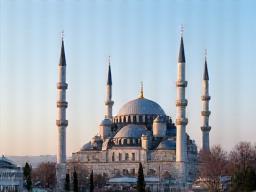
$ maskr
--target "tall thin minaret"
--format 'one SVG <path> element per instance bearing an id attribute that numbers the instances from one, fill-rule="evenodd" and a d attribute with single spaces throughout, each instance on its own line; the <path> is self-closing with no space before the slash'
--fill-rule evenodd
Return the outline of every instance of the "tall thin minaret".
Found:
<path id="1" fill-rule="evenodd" d="M 177 89 L 176 96 L 176 162 L 186 162 L 187 158 L 187 154 L 186 135 L 186 126 L 188 122 L 187 118 L 186 117 L 186 111 L 187 101 L 185 97 L 185 89 L 187 86 L 187 82 L 185 79 L 185 57 L 183 39 L 183 28 L 182 30 L 178 60 L 177 78 L 176 85 L 176 91 Z"/>
<path id="2" fill-rule="evenodd" d="M 109 59 L 108 74 L 107 78 L 106 95 L 106 99 L 105 103 L 106 107 L 106 112 L 105 117 L 109 119 L 112 119 L 112 107 L 114 103 L 114 101 L 112 101 L 112 78 L 111 71 L 110 60 L 110 56 Z"/>
<path id="3" fill-rule="evenodd" d="M 205 62 L 203 78 L 202 83 L 202 98 L 201 96 L 202 104 L 202 109 L 201 113 L 202 119 L 202 125 L 201 129 L 202 133 L 202 150 L 207 151 L 211 150 L 210 149 L 209 144 L 209 133 L 211 129 L 211 128 L 209 125 L 209 117 L 211 112 L 209 110 L 209 102 L 211 97 L 209 95 L 209 79 L 207 63 L 207 57 L 205 52 Z"/>
<path id="4" fill-rule="evenodd" d="M 68 84 L 66 82 L 66 62 L 64 46 L 63 33 L 62 35 L 62 39 L 61 52 L 60 59 L 58 67 L 58 74 L 57 93 L 58 91 L 57 98 L 57 118 L 56 123 L 58 131 L 58 139 L 57 160 L 57 168 L 56 172 L 57 180 L 57 187 L 58 191 L 63 191 L 64 183 L 66 172 L 66 127 L 68 126 L 68 122 L 66 119 L 66 109 L 68 105 L 68 103 L 66 100 L 66 89 L 68 88 Z"/>

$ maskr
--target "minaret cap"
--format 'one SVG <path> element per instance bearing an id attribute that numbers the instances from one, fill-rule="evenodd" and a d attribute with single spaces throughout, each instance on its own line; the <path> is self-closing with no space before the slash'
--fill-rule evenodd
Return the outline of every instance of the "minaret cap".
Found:
<path id="1" fill-rule="evenodd" d="M 209 80 L 208 70 L 207 63 L 207 49 L 205 52 L 205 64 L 204 71 L 203 80 Z"/>
<path id="2" fill-rule="evenodd" d="M 144 98 L 144 93 L 143 86 L 143 82 L 141 82 L 141 88 L 139 98 Z"/>
<path id="3" fill-rule="evenodd" d="M 182 24 L 181 29 L 181 35 L 180 48 L 179 52 L 178 61 L 180 63 L 185 63 L 185 54 L 184 49 L 183 36 L 184 28 Z"/>
<path id="4" fill-rule="evenodd" d="M 66 66 L 65 52 L 64 47 L 64 32 L 62 32 L 61 35 L 61 39 L 62 43 L 61 48 L 61 52 L 59 64 L 61 66 Z"/>
<path id="5" fill-rule="evenodd" d="M 111 69 L 110 62 L 111 64 L 110 60 L 110 56 L 109 55 L 108 65 L 109 63 L 108 74 L 107 85 L 112 85 L 112 80 Z"/>

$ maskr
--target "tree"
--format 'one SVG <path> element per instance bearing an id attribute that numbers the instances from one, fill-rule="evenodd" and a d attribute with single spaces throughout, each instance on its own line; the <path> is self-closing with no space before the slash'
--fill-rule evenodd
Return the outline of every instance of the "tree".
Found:
<path id="1" fill-rule="evenodd" d="M 93 173 L 93 169 L 90 174 L 90 192 L 93 192 L 94 190 L 94 186 Z"/>
<path id="2" fill-rule="evenodd" d="M 76 170 L 74 170 L 73 175 L 73 188 L 74 192 L 78 192 L 79 191 L 78 188 L 78 179 L 77 175 Z"/>
<path id="3" fill-rule="evenodd" d="M 144 177 L 143 168 L 141 163 L 139 163 L 138 175 L 137 182 L 137 191 L 140 192 L 145 192 L 145 182 Z"/>
<path id="4" fill-rule="evenodd" d="M 28 191 L 31 191 L 32 189 L 32 182 L 31 175 L 32 169 L 31 165 L 29 165 L 26 161 L 26 163 L 23 169 L 24 180 L 25 186 Z"/>
<path id="5" fill-rule="evenodd" d="M 66 174 L 65 183 L 65 191 L 70 191 L 70 178 L 69 173 Z"/>
<path id="6" fill-rule="evenodd" d="M 218 144 L 217 146 L 213 146 L 210 152 L 206 151 L 201 151 L 199 154 L 199 177 L 200 175 L 202 181 L 208 188 L 211 191 L 217 192 L 220 191 L 220 176 L 224 176 L 227 175 L 227 167 L 228 163 L 227 154 Z"/>
<path id="7" fill-rule="evenodd" d="M 107 175 L 103 173 L 103 175 L 99 174 L 95 174 L 94 172 L 93 176 L 93 180 L 94 188 L 95 190 L 95 187 L 100 188 L 104 187 L 106 185 L 107 179 Z"/>
<path id="8" fill-rule="evenodd" d="M 230 173 L 232 176 L 232 191 L 251 191 L 256 189 L 256 148 L 251 145 L 251 143 L 247 142 L 239 142 L 235 147 L 230 153 L 229 157 L 231 164 Z"/>
<path id="9" fill-rule="evenodd" d="M 55 170 L 56 164 L 53 162 L 41 162 L 38 167 L 32 171 L 32 178 L 34 183 L 40 183 L 40 185 L 41 187 L 53 189 L 55 187 L 56 183 L 56 168 Z"/>
<path id="10" fill-rule="evenodd" d="M 79 190 L 86 190 L 86 187 L 87 189 L 89 185 L 89 181 L 88 178 L 90 173 L 89 172 L 87 167 L 80 164 L 75 164 L 77 165 L 70 165 L 66 168 L 69 170 L 76 170 L 77 177 L 79 181 L 79 185 L 78 186 Z"/>

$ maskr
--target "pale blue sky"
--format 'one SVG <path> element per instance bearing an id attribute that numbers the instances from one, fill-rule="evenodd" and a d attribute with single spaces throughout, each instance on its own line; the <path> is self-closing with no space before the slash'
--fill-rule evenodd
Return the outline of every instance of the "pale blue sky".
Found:
<path id="1" fill-rule="evenodd" d="M 203 71 L 204 49 L 208 48 L 208 58 L 210 81 L 210 93 L 212 97 L 210 105 L 212 113 L 210 119 L 212 129 L 210 134 L 211 144 L 221 144 L 226 149 L 230 149 L 239 141 L 243 140 L 255 142 L 256 128 L 255 112 L 256 108 L 256 91 L 255 87 L 256 75 L 256 15 L 255 11 L 256 1 L 223 0 L 172 0 L 78 0 L 74 1 L 62 0 L 51 1 L 47 0 L 0 0 L 0 84 L 1 88 L 0 103 L 0 153 L 8 155 L 22 155 L 55 154 L 57 129 L 55 125 L 56 113 L 56 96 L 57 68 L 60 52 L 60 31 L 65 30 L 65 43 L 67 66 L 67 79 L 69 86 L 67 97 L 69 103 L 68 114 L 69 125 L 67 129 L 67 135 L 68 155 L 79 150 L 82 145 L 98 132 L 98 125 L 104 116 L 104 106 L 107 63 L 107 56 L 111 55 L 112 64 L 114 113 L 126 102 L 137 97 L 139 91 L 140 81 L 144 81 L 145 97 L 153 100 L 159 103 L 168 115 L 175 119 L 175 95 L 176 65 L 180 36 L 180 24 L 185 26 L 184 38 L 187 67 L 186 66 L 188 85 L 187 92 L 188 104 L 187 113 L 189 120 L 187 131 L 200 147 L 201 145 L 200 110 L 201 82 Z"/>

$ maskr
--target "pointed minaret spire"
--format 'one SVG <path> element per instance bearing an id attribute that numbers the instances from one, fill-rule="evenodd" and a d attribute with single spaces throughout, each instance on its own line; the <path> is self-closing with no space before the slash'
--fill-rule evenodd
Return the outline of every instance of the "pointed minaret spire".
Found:
<path id="1" fill-rule="evenodd" d="M 207 50 L 205 50 L 205 62 L 204 71 L 203 80 L 209 80 L 208 70 L 207 63 Z"/>
<path id="2" fill-rule="evenodd" d="M 209 79 L 207 63 L 207 58 L 205 53 L 205 60 L 204 73 L 202 83 L 202 95 L 201 99 L 202 101 L 202 112 L 201 110 L 202 124 L 201 128 L 202 134 L 202 150 L 204 151 L 208 151 L 210 150 L 209 141 L 209 133 L 211 129 L 211 128 L 209 125 L 209 118 L 210 114 L 209 105 L 210 98 L 211 98 L 209 94 Z"/>
<path id="3" fill-rule="evenodd" d="M 68 88 L 68 84 L 66 82 L 66 62 L 64 46 L 63 33 L 62 31 L 61 42 L 62 40 L 60 59 L 58 67 L 58 74 L 57 93 L 58 91 L 57 98 L 57 118 L 56 123 L 58 131 L 58 140 L 57 161 L 56 169 L 57 187 L 57 191 L 64 191 L 64 187 L 63 189 L 65 179 L 66 171 L 66 129 L 68 125 L 68 120 L 66 120 L 66 108 L 68 107 L 68 103 L 66 100 L 66 89 Z"/>
<path id="4" fill-rule="evenodd" d="M 111 67 L 110 62 L 111 64 L 110 60 L 110 56 L 109 55 L 108 65 L 109 63 L 108 72 L 107 85 L 112 85 L 112 78 L 111 71 Z"/>
<path id="5" fill-rule="evenodd" d="M 141 82 L 141 86 L 139 98 L 144 98 L 144 93 L 143 86 L 143 82 Z"/>
<path id="6" fill-rule="evenodd" d="M 178 61 L 180 63 L 185 63 L 185 61 L 186 63 L 185 58 L 184 46 L 183 39 L 184 28 L 182 24 L 181 29 L 181 35 L 180 48 L 179 52 Z"/>
<path id="7" fill-rule="evenodd" d="M 65 52 L 64 45 L 64 31 L 62 31 L 61 36 L 62 45 L 61 46 L 61 51 L 59 65 L 62 66 L 66 66 Z"/>
<path id="8" fill-rule="evenodd" d="M 107 91 L 105 104 L 106 106 L 106 112 L 105 117 L 111 120 L 112 120 L 112 107 L 114 103 L 114 101 L 112 101 L 112 81 L 111 66 L 110 57 L 109 55 L 108 62 L 108 71 L 107 82 L 106 91 Z"/>

